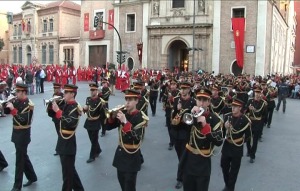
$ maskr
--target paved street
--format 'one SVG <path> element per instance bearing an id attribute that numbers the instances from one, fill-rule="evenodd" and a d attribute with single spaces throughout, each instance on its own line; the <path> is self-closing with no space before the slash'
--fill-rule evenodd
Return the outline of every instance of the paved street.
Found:
<path id="1" fill-rule="evenodd" d="M 239 176 L 237 181 L 236 188 L 237 191 L 295 191 L 299 190 L 300 185 L 299 181 L 300 173 L 299 163 L 300 153 L 297 149 L 300 145 L 300 130 L 299 126 L 300 100 L 287 99 L 287 110 L 285 114 L 274 111 L 273 122 L 270 129 L 265 128 L 263 136 L 264 140 L 263 144 L 259 142 L 256 160 L 255 164 L 250 164 L 248 156 L 243 158 Z M 167 150 L 168 144 L 168 138 L 164 114 L 162 110 L 162 104 L 158 102 L 157 113 L 155 117 L 150 116 L 149 126 L 146 131 L 145 139 L 142 147 L 142 151 L 145 159 L 142 169 L 138 174 L 137 185 L 137 191 L 175 191 L 174 186 L 176 182 L 177 159 L 175 150 L 171 151 Z M 53 155 L 57 137 L 54 126 L 51 120 L 47 115 L 43 103 L 43 98 L 49 99 L 52 95 L 52 84 L 46 83 L 46 90 L 44 94 L 29 96 L 35 104 L 34 116 L 32 128 L 32 140 L 28 148 L 28 152 L 38 177 L 38 182 L 27 188 L 22 189 L 25 191 L 57 191 L 61 189 L 62 182 L 61 167 L 59 157 Z M 95 162 L 87 164 L 90 148 L 90 144 L 87 133 L 83 126 L 86 117 L 82 116 L 76 133 L 78 146 L 77 150 L 76 167 L 86 191 L 119 191 L 120 187 L 117 178 L 116 170 L 112 165 L 113 156 L 118 143 L 117 131 L 113 130 L 107 133 L 106 137 L 100 137 L 100 143 L 103 151 L 100 156 Z M 10 141 L 12 129 L 12 120 L 10 116 L 4 118 L 0 118 L 0 148 L 10 165 L 0 173 L 0 191 L 9 191 L 13 185 L 14 175 L 15 151 L 14 144 Z M 212 172 L 210 186 L 210 191 L 220 191 L 224 186 L 220 164 L 220 154 L 212 158 Z M 77 96 L 77 100 L 82 106 L 85 102 L 85 99 L 89 94 L 88 82 L 87 83 L 79 83 L 79 91 Z M 118 91 L 115 96 L 111 96 L 109 104 L 111 108 L 124 102 L 124 96 Z M 24 182 L 28 181 L 24 175 Z"/>

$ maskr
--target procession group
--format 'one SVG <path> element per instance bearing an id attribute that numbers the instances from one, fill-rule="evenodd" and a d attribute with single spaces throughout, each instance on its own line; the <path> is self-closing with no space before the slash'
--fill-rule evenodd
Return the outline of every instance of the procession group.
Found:
<path id="1" fill-rule="evenodd" d="M 150 76 L 143 70 L 137 70 L 134 81 L 131 86 L 123 90 L 125 99 L 125 105 L 111 109 L 108 104 L 111 93 L 109 86 L 109 76 L 102 78 L 101 83 L 89 83 L 90 93 L 83 108 L 76 101 L 78 86 L 71 84 L 53 83 L 53 98 L 47 102 L 47 111 L 53 122 L 58 136 L 55 155 L 59 155 L 61 161 L 63 182 L 62 190 L 66 191 L 75 190 L 85 190 L 75 167 L 76 145 L 76 129 L 81 115 L 86 115 L 84 126 L 88 133 L 91 144 L 90 154 L 86 163 L 94 162 L 102 151 L 98 139 L 99 132 L 102 128 L 101 136 L 105 136 L 105 132 L 117 128 L 119 133 L 119 142 L 113 161 L 113 165 L 117 170 L 117 177 L 122 191 L 135 191 L 137 176 L 144 159 L 140 148 L 144 137 L 145 129 L 148 125 L 148 105 L 153 116 L 156 116 L 156 108 L 157 100 L 161 101 L 165 110 L 166 124 L 169 135 L 169 150 L 175 149 L 178 159 L 177 181 L 175 187 L 179 190 L 182 186 L 184 191 L 197 191 L 208 190 L 211 172 L 211 158 L 214 154 L 216 147 L 222 146 L 221 164 L 224 180 L 224 191 L 234 191 L 243 155 L 243 144 L 247 145 L 247 154 L 250 163 L 255 163 L 258 142 L 262 141 L 263 127 L 271 128 L 273 109 L 279 110 L 281 102 L 283 100 L 283 113 L 286 109 L 286 103 L 285 99 L 289 93 L 289 88 L 285 77 L 274 75 L 263 78 L 249 75 L 241 75 L 237 76 L 220 74 L 216 76 L 208 73 L 175 73 L 165 69 L 159 77 L 155 70 Z M 30 141 L 31 121 L 34 105 L 28 97 L 28 85 L 16 83 L 16 98 L 5 105 L 5 113 L 13 115 L 13 124 L 12 141 L 15 145 L 16 151 L 16 164 L 14 185 L 12 191 L 18 191 L 22 188 L 23 172 L 28 180 L 23 186 L 29 186 L 38 180 L 27 153 L 27 148 Z M 8 165 L 0 151 L 0 171 Z M 277 107 L 275 103 L 275 97 L 278 97 Z"/>

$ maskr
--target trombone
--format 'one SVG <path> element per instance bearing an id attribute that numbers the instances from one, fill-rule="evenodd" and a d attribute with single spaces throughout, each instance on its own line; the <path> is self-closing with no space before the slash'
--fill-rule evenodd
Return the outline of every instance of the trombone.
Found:
<path id="1" fill-rule="evenodd" d="M 65 99 L 60 96 L 53 96 L 52 98 L 48 99 L 43 99 L 44 106 L 46 106 L 50 103 L 54 102 L 55 100 L 55 102 L 64 100 Z"/>
<path id="2" fill-rule="evenodd" d="M 198 112 L 190 113 L 186 113 L 183 115 L 183 119 L 182 119 L 184 123 L 188 125 L 192 125 L 194 122 L 194 118 L 197 118 L 201 116 L 204 112 L 205 111 L 204 108 L 200 107 L 200 110 Z"/>

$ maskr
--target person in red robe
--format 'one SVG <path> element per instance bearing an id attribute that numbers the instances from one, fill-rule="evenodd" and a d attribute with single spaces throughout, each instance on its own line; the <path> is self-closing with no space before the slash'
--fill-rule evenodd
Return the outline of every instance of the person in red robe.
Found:
<path id="1" fill-rule="evenodd" d="M 81 66 L 79 66 L 79 68 L 77 70 L 77 79 L 78 81 L 82 81 L 82 76 L 81 72 L 82 74 Z"/>
<path id="2" fill-rule="evenodd" d="M 73 85 L 76 85 L 76 70 L 74 66 L 73 67 L 71 71 L 71 76 Z"/>
<path id="3" fill-rule="evenodd" d="M 120 90 L 121 88 L 121 71 L 119 68 L 116 72 L 116 80 L 115 89 Z"/>
<path id="4" fill-rule="evenodd" d="M 68 83 L 68 72 L 66 67 L 64 67 L 62 71 L 62 78 L 61 78 L 62 80 L 61 85 L 62 83 L 62 87 Z"/>
<path id="5" fill-rule="evenodd" d="M 51 71 L 49 66 L 47 66 L 46 69 L 47 81 L 50 82 L 51 81 L 50 77 L 51 79 Z"/>

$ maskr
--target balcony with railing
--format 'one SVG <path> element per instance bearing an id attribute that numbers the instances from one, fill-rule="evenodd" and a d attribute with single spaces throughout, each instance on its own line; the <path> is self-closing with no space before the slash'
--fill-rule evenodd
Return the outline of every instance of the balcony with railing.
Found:
<path id="1" fill-rule="evenodd" d="M 89 32 L 89 36 L 90 40 L 94 40 L 103 39 L 105 36 L 105 30 L 101 29 L 98 29 L 94 30 L 90 30 Z"/>

